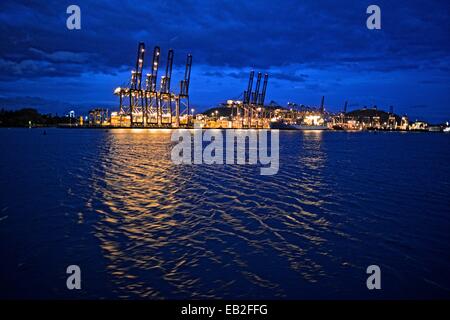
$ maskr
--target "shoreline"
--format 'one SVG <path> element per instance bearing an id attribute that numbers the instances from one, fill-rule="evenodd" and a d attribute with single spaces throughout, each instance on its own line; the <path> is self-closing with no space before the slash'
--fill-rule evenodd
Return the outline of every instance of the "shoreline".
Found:
<path id="1" fill-rule="evenodd" d="M 414 133 L 447 133 L 442 130 L 441 131 L 419 130 L 395 130 L 375 129 L 353 130 L 347 130 L 343 129 L 339 130 L 331 129 L 301 129 L 279 128 L 204 128 L 203 126 L 202 130 L 210 129 L 217 130 L 274 130 L 294 132 L 310 131 L 319 132 L 351 132 L 355 133 L 362 132 L 391 132 Z M 108 126 L 81 126 L 59 125 L 53 126 L 34 126 L 30 127 L 24 126 L 12 126 L 4 127 L 0 126 L 0 129 L 47 129 L 51 128 L 64 129 L 78 129 L 101 130 L 116 130 L 120 129 L 137 130 L 169 130 L 167 131 L 178 129 L 194 130 L 195 128 L 191 126 L 187 127 L 172 128 L 166 127 L 130 127 Z"/>

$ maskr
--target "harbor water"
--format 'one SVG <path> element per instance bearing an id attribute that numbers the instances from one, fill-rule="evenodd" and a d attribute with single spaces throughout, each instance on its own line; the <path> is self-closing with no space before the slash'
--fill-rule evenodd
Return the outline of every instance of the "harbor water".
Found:
<path id="1" fill-rule="evenodd" d="M 171 161 L 170 130 L 118 130 L 60 129 L 45 129 L 0 129 L 0 269 L 0 298 L 39 298 L 83 299 L 110 298 L 164 299 L 206 298 L 297 299 L 385 299 L 450 298 L 450 135 L 439 133 L 280 131 L 280 166 L 277 175 L 262 176 L 257 165 L 174 165 Z M 79 265 L 82 278 L 82 290 L 68 290 L 66 268 L 70 265 Z M 382 290 L 368 290 L 366 268 L 377 264 L 381 270 Z"/>

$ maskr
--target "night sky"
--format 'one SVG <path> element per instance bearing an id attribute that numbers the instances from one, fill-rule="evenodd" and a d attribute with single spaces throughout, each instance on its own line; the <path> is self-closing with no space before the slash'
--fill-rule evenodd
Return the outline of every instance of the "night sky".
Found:
<path id="1" fill-rule="evenodd" d="M 79 113 L 95 106 L 115 107 L 119 103 L 113 93 L 114 88 L 127 83 L 134 63 L 138 42 L 144 41 L 147 49 L 145 74 L 147 72 L 153 46 L 160 45 L 162 52 L 162 68 L 169 48 L 175 49 L 174 86 L 178 87 L 187 53 L 193 53 L 193 65 L 191 81 L 191 103 L 199 111 L 228 99 L 238 98 L 247 85 L 248 73 L 251 69 L 270 73 L 266 102 L 273 100 L 283 105 L 290 101 L 311 105 L 319 105 L 322 94 L 326 96 L 326 109 L 333 111 L 341 110 L 345 100 L 349 100 L 349 110 L 374 105 L 387 110 L 392 104 L 396 113 L 435 122 L 450 121 L 450 1 L 330 1 L 163 1 L 48 1 L 2 1 L 0 5 L 0 108 L 37 107 L 40 111 L 62 114 L 72 109 Z M 366 9 L 371 3 L 381 6 L 381 30 L 367 30 L 366 25 Z M 66 29 L 67 8 L 71 3 L 81 7 L 81 30 Z"/>

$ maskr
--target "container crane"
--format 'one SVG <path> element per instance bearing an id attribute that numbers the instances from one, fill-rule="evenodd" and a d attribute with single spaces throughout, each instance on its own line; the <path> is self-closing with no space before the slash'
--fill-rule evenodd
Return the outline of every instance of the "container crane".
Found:
<path id="1" fill-rule="evenodd" d="M 136 68 L 132 72 L 131 84 L 130 91 L 130 118 L 131 126 L 136 125 L 144 125 L 144 97 L 141 90 L 142 74 L 144 60 L 145 46 L 143 42 L 140 42 L 138 46 L 138 50 L 136 62 Z"/>
<path id="2" fill-rule="evenodd" d="M 120 117 L 120 125 L 122 125 L 122 116 L 129 117 L 130 125 L 133 126 L 135 122 L 135 116 L 140 113 L 142 115 L 144 102 L 143 101 L 144 98 L 141 90 L 142 72 L 144 60 L 145 46 L 143 42 L 138 43 L 138 50 L 135 69 L 131 73 L 131 78 L 129 84 L 124 88 L 119 87 L 115 89 L 114 94 L 119 96 L 119 101 L 120 107 L 119 111 Z M 124 105 L 124 99 L 122 98 L 129 96 L 129 106 Z"/>
<path id="3" fill-rule="evenodd" d="M 158 124 L 159 114 L 159 109 L 158 107 L 159 103 L 157 87 L 157 75 L 159 66 L 160 50 L 161 49 L 156 45 L 153 51 L 153 55 L 151 69 L 151 73 L 147 74 L 146 82 L 145 95 L 145 124 L 152 124 L 150 125 Z"/>
<path id="4" fill-rule="evenodd" d="M 251 100 L 253 83 L 254 75 L 254 71 L 251 71 L 249 76 L 249 80 L 247 89 L 248 90 L 244 91 L 243 98 L 243 121 L 242 125 L 244 126 L 244 120 L 246 120 L 248 126 L 248 122 L 251 106 L 250 107 Z M 236 112 L 240 115 L 240 111 Z"/>
<path id="5" fill-rule="evenodd" d="M 159 98 L 159 108 L 160 112 L 158 122 L 159 125 L 166 124 L 172 125 L 172 109 L 173 95 L 170 91 L 170 87 L 171 81 L 174 52 L 171 48 L 168 52 L 168 55 L 166 64 L 165 75 L 161 79 Z"/>
<path id="6" fill-rule="evenodd" d="M 189 95 L 189 89 L 191 72 L 192 62 L 192 55 L 188 53 L 185 68 L 184 79 L 180 81 L 180 91 L 178 96 L 176 100 L 176 113 L 175 115 L 176 119 L 175 126 L 178 127 L 180 126 L 180 115 L 187 115 L 187 122 L 184 124 L 189 125 L 189 114 L 190 110 Z"/>

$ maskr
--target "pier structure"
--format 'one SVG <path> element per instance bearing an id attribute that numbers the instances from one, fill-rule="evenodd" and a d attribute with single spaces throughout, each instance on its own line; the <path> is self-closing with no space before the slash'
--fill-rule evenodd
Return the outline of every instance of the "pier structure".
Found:
<path id="1" fill-rule="evenodd" d="M 157 46 L 154 48 L 150 73 L 146 73 L 145 85 L 142 84 L 142 77 L 144 66 L 145 44 L 141 41 L 138 46 L 138 50 L 135 68 L 131 73 L 131 77 L 129 82 L 126 86 L 116 88 L 114 94 L 119 96 L 119 111 L 111 113 L 111 125 L 122 127 L 163 127 L 174 128 L 182 126 L 189 126 L 191 123 L 191 116 L 189 110 L 189 89 L 192 61 L 192 55 L 188 53 L 185 69 L 184 77 L 180 82 L 180 89 L 179 93 L 175 93 L 171 88 L 174 52 L 171 48 L 168 52 L 164 74 L 160 79 L 159 89 L 157 86 L 158 82 L 158 71 L 160 63 L 161 49 Z"/>

